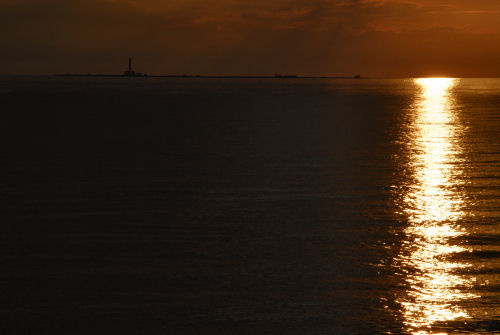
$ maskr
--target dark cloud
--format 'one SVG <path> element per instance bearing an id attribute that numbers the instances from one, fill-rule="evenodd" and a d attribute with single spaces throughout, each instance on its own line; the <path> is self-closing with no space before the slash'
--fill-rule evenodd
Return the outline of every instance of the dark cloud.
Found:
<path id="1" fill-rule="evenodd" d="M 415 1 L 395 0 L 272 0 L 259 2 L 247 0 L 140 0 L 0 0 L 0 73 L 107 72 L 120 72 L 128 55 L 134 55 L 139 69 L 150 73 L 253 74 L 271 74 L 277 72 L 307 74 L 356 74 L 387 76 L 423 75 L 436 73 L 452 75 L 499 75 L 491 72 L 491 68 L 499 68 L 500 50 L 498 43 L 500 25 L 493 14 L 500 10 L 500 5 L 492 1 L 478 0 L 473 3 L 463 0 L 437 2 L 428 0 Z"/>

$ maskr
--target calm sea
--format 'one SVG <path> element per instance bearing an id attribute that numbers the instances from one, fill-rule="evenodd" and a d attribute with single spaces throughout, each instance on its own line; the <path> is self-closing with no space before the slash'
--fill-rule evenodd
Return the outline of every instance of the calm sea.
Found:
<path id="1" fill-rule="evenodd" d="M 407 79 L 403 80 L 213 79 L 0 77 L 0 194 L 1 334 L 492 334 L 500 330 L 500 79 Z"/>

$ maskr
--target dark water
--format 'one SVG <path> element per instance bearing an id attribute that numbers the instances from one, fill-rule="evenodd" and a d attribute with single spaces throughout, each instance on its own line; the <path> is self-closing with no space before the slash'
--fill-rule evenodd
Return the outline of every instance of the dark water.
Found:
<path id="1" fill-rule="evenodd" d="M 500 332 L 500 79 L 428 80 L 259 80 L 107 78 L 1 77 L 0 82 L 1 121 L 0 125 L 1 315 L 1 334 L 472 334 Z"/>

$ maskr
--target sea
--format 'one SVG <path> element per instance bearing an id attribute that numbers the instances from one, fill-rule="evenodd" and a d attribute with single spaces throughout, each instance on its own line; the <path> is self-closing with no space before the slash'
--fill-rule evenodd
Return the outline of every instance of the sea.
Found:
<path id="1" fill-rule="evenodd" d="M 415 79 L 176 78 L 67 77 L 44 76 L 0 76 L 0 306 L 2 334 L 257 334 L 319 335 L 324 334 L 500 334 L 500 79 L 419 78 Z"/>

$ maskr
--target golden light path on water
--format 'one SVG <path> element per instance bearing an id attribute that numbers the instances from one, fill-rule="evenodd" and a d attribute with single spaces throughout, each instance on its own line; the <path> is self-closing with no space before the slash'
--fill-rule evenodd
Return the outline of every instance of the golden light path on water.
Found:
<path id="1" fill-rule="evenodd" d="M 441 78 L 427 78 L 414 80 L 421 93 L 415 101 L 407 135 L 409 158 L 409 169 L 412 173 L 411 181 L 404 189 L 401 200 L 402 211 L 409 220 L 405 233 L 407 237 L 397 261 L 406 274 L 406 280 L 409 288 L 407 294 L 399 300 L 403 310 L 403 321 L 408 332 L 415 334 L 441 334 L 432 332 L 432 325 L 438 322 L 452 321 L 468 318 L 468 313 L 457 303 L 475 297 L 465 290 L 472 285 L 472 280 L 456 274 L 458 269 L 471 266 L 470 264 L 451 261 L 448 256 L 457 252 L 464 252 L 465 248 L 450 243 L 450 239 L 465 234 L 465 229 L 460 226 L 460 220 L 465 214 L 463 209 L 466 201 L 460 190 L 461 160 L 460 136 L 463 128 L 456 116 L 455 104 L 452 90 L 457 83 L 457 79 Z"/>

